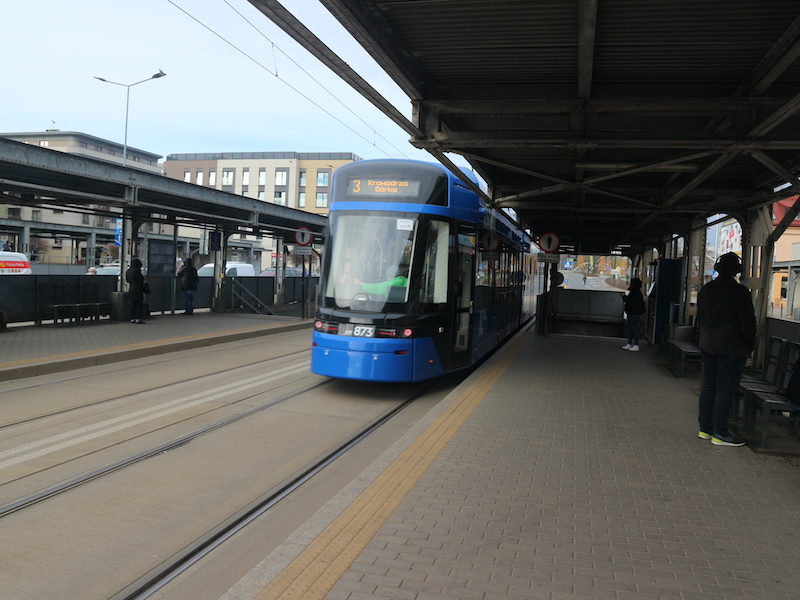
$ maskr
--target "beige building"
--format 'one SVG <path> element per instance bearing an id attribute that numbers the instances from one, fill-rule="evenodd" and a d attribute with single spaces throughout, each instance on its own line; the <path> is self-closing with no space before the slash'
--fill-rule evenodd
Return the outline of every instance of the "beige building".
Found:
<path id="1" fill-rule="evenodd" d="M 160 174 L 162 169 L 159 163 L 160 155 L 141 150 L 128 146 L 127 149 L 121 144 L 79 132 L 63 131 L 53 129 L 40 132 L 18 133 L 0 133 L 1 137 L 66 153 L 122 165 L 123 161 L 123 151 L 127 152 L 127 162 L 126 166 Z"/>
<path id="2" fill-rule="evenodd" d="M 351 153 L 255 152 L 233 152 L 235 153 L 169 154 L 162 166 L 165 176 L 276 204 L 319 214 L 327 214 L 332 174 L 339 167 L 362 159 Z"/>
<path id="3" fill-rule="evenodd" d="M 337 168 L 362 159 L 351 153 L 253 152 L 169 154 L 162 166 L 165 175 L 171 178 L 317 214 L 328 215 L 332 176 Z M 262 269 L 275 266 L 279 252 L 276 241 L 271 239 L 262 239 Z M 290 256 L 286 258 L 289 266 L 299 265 L 295 258 Z M 288 238 L 283 244 L 292 244 Z"/>

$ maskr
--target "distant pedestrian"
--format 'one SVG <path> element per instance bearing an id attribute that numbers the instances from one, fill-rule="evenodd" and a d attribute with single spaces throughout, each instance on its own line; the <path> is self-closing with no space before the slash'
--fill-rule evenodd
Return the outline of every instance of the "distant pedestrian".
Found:
<path id="1" fill-rule="evenodd" d="M 717 278 L 702 287 L 698 295 L 697 310 L 697 319 L 699 327 L 699 344 L 703 367 L 703 380 L 699 400 L 699 439 L 710 439 L 715 446 L 743 446 L 746 441 L 733 435 L 727 426 L 734 398 L 737 392 L 745 362 L 754 349 L 757 327 L 751 295 L 748 289 L 735 280 L 735 276 L 742 271 L 741 259 L 734 253 L 727 253 L 719 257 L 714 267 L 718 274 Z"/>
<path id="2" fill-rule="evenodd" d="M 8 251 L 13 252 L 14 250 L 14 245 L 10 240 L 6 240 L 6 241 L 2 249 L 4 251 Z"/>
<path id="3" fill-rule="evenodd" d="M 199 282 L 198 274 L 196 268 L 193 266 L 190 258 L 186 258 L 183 265 L 177 275 L 179 279 L 180 287 L 184 294 L 184 300 L 185 310 L 184 315 L 192 315 L 194 310 L 195 298 L 195 292 L 198 288 Z"/>
<path id="4" fill-rule="evenodd" d="M 641 291 L 642 287 L 642 281 L 638 278 L 632 278 L 629 287 L 628 294 L 622 294 L 624 305 L 624 310 L 627 316 L 627 335 L 628 343 L 622 348 L 631 351 L 639 351 L 640 331 L 640 316 L 644 314 L 646 309 L 643 296 Z"/>
<path id="5" fill-rule="evenodd" d="M 129 285 L 128 293 L 131 309 L 131 323 L 144 324 L 144 322 L 141 318 L 144 301 L 144 286 L 145 280 L 142 271 L 142 264 L 141 260 L 137 258 L 133 258 L 131 262 L 131 266 L 126 272 L 125 277 L 126 281 Z"/>

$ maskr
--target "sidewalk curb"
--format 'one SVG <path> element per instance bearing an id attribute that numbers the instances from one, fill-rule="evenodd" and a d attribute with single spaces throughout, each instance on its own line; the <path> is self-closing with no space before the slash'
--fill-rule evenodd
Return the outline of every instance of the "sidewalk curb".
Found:
<path id="1" fill-rule="evenodd" d="M 77 369 L 108 364 L 157 355 L 257 337 L 311 328 L 313 321 L 305 320 L 301 322 L 287 325 L 275 325 L 225 333 L 204 334 L 185 339 L 177 339 L 148 342 L 144 345 L 138 345 L 128 348 L 117 350 L 101 348 L 87 352 L 85 356 L 58 358 L 32 359 L 23 364 L 0 368 L 0 381 L 6 381 L 56 373 Z"/>

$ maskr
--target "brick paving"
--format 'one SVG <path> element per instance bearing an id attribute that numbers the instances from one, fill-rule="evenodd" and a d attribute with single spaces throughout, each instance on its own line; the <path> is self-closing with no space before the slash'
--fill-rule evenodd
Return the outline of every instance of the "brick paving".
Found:
<path id="1" fill-rule="evenodd" d="M 24 325 L 12 326 L 0 333 L 0 380 L 66 370 L 89 365 L 91 360 L 101 356 L 107 362 L 113 353 L 117 353 L 120 360 L 130 357 L 133 351 L 138 356 L 162 353 L 167 347 L 172 350 L 194 347 L 199 344 L 221 343 L 255 335 L 266 335 L 280 328 L 306 328 L 311 331 L 311 321 L 290 317 L 257 315 L 238 313 L 196 312 L 191 318 L 180 314 L 154 316 L 144 325 L 140 325 L 103 319 L 99 322 L 85 322 L 78 324 L 46 324 L 42 326 Z"/>
<path id="2" fill-rule="evenodd" d="M 580 599 L 795 600 L 800 597 L 800 459 L 757 454 L 746 448 L 717 447 L 696 438 L 696 380 L 673 378 L 650 348 L 638 353 L 623 352 L 618 341 L 533 337 L 409 495 L 326 597 L 331 600 L 399 599 L 424 600 Z"/>
<path id="3" fill-rule="evenodd" d="M 719 448 L 696 438 L 697 379 L 675 379 L 650 347 L 638 353 L 623 352 L 619 340 L 533 336 L 399 507 L 328 594 L 328 600 L 394 599 L 401 600 L 604 600 L 684 599 L 689 600 L 797 600 L 800 596 L 800 458 L 758 454 L 747 448 Z M 233 332 L 278 325 L 301 326 L 296 319 L 210 313 L 193 317 L 163 316 L 144 326 L 109 322 L 92 325 L 20 328 L 0 336 L 0 368 L 11 363 L 51 360 L 77 353 L 101 353 L 125 345 L 151 346 L 204 336 L 224 338 Z M 274 573 L 298 551 L 289 541 L 285 560 L 264 561 Z M 353 499 L 332 499 L 327 519 L 335 518 L 336 505 Z M 377 458 L 373 477 L 385 467 L 386 457 Z M 313 525 L 299 537 L 313 540 Z"/>

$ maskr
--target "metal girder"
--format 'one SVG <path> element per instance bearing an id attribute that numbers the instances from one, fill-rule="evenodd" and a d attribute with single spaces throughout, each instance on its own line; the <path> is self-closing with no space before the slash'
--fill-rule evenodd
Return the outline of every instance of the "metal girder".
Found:
<path id="1" fill-rule="evenodd" d="M 342 60 L 325 44 L 279 3 L 273 0 L 250 0 L 250 3 L 276 24 L 302 46 L 352 87 L 410 135 L 421 135 L 420 130 L 368 83 Z"/>

